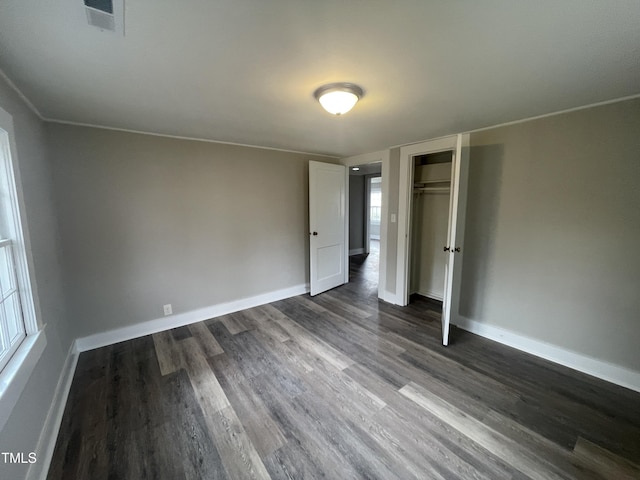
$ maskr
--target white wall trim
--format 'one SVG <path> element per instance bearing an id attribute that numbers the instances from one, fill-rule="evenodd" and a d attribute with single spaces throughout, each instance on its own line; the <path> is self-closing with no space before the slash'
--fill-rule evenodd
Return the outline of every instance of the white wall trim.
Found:
<path id="1" fill-rule="evenodd" d="M 627 96 L 579 106 L 538 115 L 519 119 L 469 130 L 461 133 L 474 133 L 482 131 L 505 127 L 513 125 L 541 119 L 592 108 L 623 102 L 640 98 L 640 93 Z M 433 140 L 437 140 L 451 135 L 447 134 L 439 137 L 423 139 L 404 144 L 392 145 L 389 149 L 397 148 L 401 147 L 408 146 Z"/>
<path id="2" fill-rule="evenodd" d="M 604 361 L 585 355 L 499 327 L 479 322 L 463 317 L 457 317 L 453 323 L 462 329 L 497 342 L 531 354 L 615 384 L 640 392 L 640 373 L 615 364 Z"/>
<path id="3" fill-rule="evenodd" d="M 640 98 L 640 93 L 628 96 L 609 100 L 571 108 L 526 118 L 507 122 L 491 126 L 483 127 L 465 132 L 466 133 L 473 133 L 495 129 L 532 121 L 564 114 L 608 105 Z"/>
<path id="4" fill-rule="evenodd" d="M 309 293 L 309 286 L 304 284 L 271 292 L 170 316 L 157 319 L 77 339 L 71 346 L 57 384 L 53 399 L 37 444 L 36 451 L 38 461 L 30 466 L 26 476 L 26 480 L 46 480 L 72 383 L 78 360 L 79 353 L 89 350 L 169 329 L 189 324 L 299 295 Z"/>
<path id="5" fill-rule="evenodd" d="M 38 109 L 35 106 L 22 92 L 15 84 L 6 74 L 1 68 L 0 71 L 0 75 L 5 81 L 16 93 L 19 97 L 32 112 L 42 121 L 46 120 L 45 119 Z"/>
<path id="6" fill-rule="evenodd" d="M 398 305 L 404 306 L 408 304 L 409 296 L 409 273 L 411 221 L 412 200 L 413 192 L 414 156 L 451 150 L 457 152 L 459 135 L 453 135 L 429 141 L 400 148 L 399 182 L 398 225 L 396 268 L 396 301 Z M 451 219 L 451 204 L 448 215 Z"/>
<path id="7" fill-rule="evenodd" d="M 177 139 L 198 141 L 256 148 L 325 157 L 335 159 L 341 158 L 338 156 L 319 153 L 306 152 L 255 145 L 184 136 L 173 135 L 93 124 L 70 121 L 43 116 L 37 108 L 6 74 L 1 68 L 0 75 L 28 107 L 41 121 L 53 123 L 118 131 L 137 134 L 157 136 Z M 484 127 L 470 130 L 463 133 L 473 133 L 512 125 L 582 110 L 640 98 L 640 93 L 627 96 L 570 108 Z M 345 166 L 372 163 L 381 160 L 369 160 L 380 152 L 387 152 L 392 149 L 438 139 L 451 136 L 448 134 L 441 137 L 422 139 L 407 143 L 390 146 L 385 150 L 378 152 L 359 154 L 342 160 L 353 159 L 357 163 L 349 163 Z"/>
<path id="8" fill-rule="evenodd" d="M 8 234 L 13 241 L 13 257 L 26 334 L 28 335 L 36 333 L 44 328 L 42 321 L 36 284 L 33 280 L 33 259 L 29 231 L 25 228 L 27 216 L 23 194 L 23 190 L 15 137 L 13 117 L 0 107 L 0 134 L 4 141 L 0 141 L 0 148 L 5 151 L 0 153 L 1 162 L 0 169 L 5 179 L 0 188 L 7 197 L 4 207 L 7 222 Z"/>
<path id="9" fill-rule="evenodd" d="M 363 248 L 357 248 L 355 249 L 350 249 L 349 252 L 349 256 L 354 255 L 363 254 L 365 253 L 365 249 Z"/>
<path id="10" fill-rule="evenodd" d="M 219 304 L 169 316 L 143 322 L 76 339 L 76 347 L 78 351 L 82 352 L 151 334 L 170 329 L 206 320 L 220 316 L 299 295 L 309 293 L 309 284 L 304 284 Z"/>
<path id="11" fill-rule="evenodd" d="M 318 157 L 323 157 L 338 160 L 339 156 L 321 153 L 317 153 L 293 150 L 289 149 L 249 144 L 196 137 L 184 136 L 131 129 L 79 122 L 69 121 L 59 119 L 44 117 L 40 117 L 45 121 L 51 123 L 74 126 L 99 129 L 135 134 L 153 136 L 173 139 L 211 143 L 234 146 L 259 149 L 306 155 L 310 155 Z"/>
<path id="12" fill-rule="evenodd" d="M 63 416 L 67 402 L 78 360 L 78 353 L 73 342 L 68 352 L 66 359 L 59 377 L 55 392 L 36 447 L 37 462 L 30 465 L 26 477 L 27 480 L 46 480 L 56 443 Z"/>

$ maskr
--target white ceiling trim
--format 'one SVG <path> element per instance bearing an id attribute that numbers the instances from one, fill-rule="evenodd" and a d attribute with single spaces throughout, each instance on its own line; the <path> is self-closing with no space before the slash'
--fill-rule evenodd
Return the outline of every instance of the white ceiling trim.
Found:
<path id="1" fill-rule="evenodd" d="M 561 110 L 549 113 L 498 124 L 488 126 L 463 132 L 457 132 L 465 134 L 468 133 L 470 134 L 479 132 L 518 124 L 559 115 L 606 105 L 632 100 L 640 98 L 640 93 L 628 96 L 594 103 L 582 106 Z M 403 144 L 394 145 L 388 148 L 390 149 L 404 147 L 448 137 L 452 135 L 444 135 L 436 138 L 429 138 L 414 142 Z"/>
<path id="2" fill-rule="evenodd" d="M 86 123 L 67 121 L 43 116 L 41 113 L 29 99 L 15 84 L 6 74 L 1 68 L 0 71 L 0 76 L 16 93 L 19 97 L 27 106 L 41 121 L 46 122 L 76 126 L 109 130 L 135 134 L 155 136 L 183 140 L 187 140 L 228 145 L 251 148 L 253 148 L 314 156 L 334 159 L 338 159 L 341 157 L 317 153 L 308 152 L 256 145 L 221 141 L 217 140 L 158 133 L 154 132 L 136 130 L 100 125 Z"/>
<path id="3" fill-rule="evenodd" d="M 37 108 L 6 74 L 1 68 L 0 77 L 12 88 L 28 107 L 41 121 L 67 125 L 101 129 L 135 134 L 155 136 L 180 140 L 187 140 L 261 149 L 336 159 L 348 159 L 366 156 L 379 153 L 378 151 L 365 153 L 348 157 L 343 157 L 317 153 L 257 145 L 222 141 L 195 137 L 182 136 L 114 127 L 56 119 L 43 116 Z M 548 113 L 484 127 L 460 133 L 475 133 L 518 124 L 559 115 L 636 99 L 640 97 L 640 93 L 632 95 Z M 452 135 L 443 135 L 442 137 L 428 138 L 418 141 L 390 146 L 388 149 L 399 148 L 451 136 Z"/>
<path id="4" fill-rule="evenodd" d="M 217 140 L 194 137 L 182 136 L 144 131 L 121 128 L 69 121 L 50 118 L 42 117 L 44 121 L 52 123 L 75 126 L 101 129 L 142 135 L 146 135 L 181 140 L 186 140 L 227 145 L 275 151 L 298 154 L 309 155 L 334 159 L 338 159 L 341 157 L 324 154 L 293 150 L 257 145 L 221 141 Z"/>
<path id="5" fill-rule="evenodd" d="M 460 133 L 473 133 L 518 124 L 545 118 L 587 109 L 621 102 L 640 98 L 640 93 L 632 95 L 614 99 L 594 103 L 587 105 L 561 110 L 554 112 L 517 120 L 480 128 Z M 421 143 L 420 141 L 415 143 Z"/>
<path id="6" fill-rule="evenodd" d="M 513 2 L 502 0 L 443 2 L 436 0 L 417 2 L 376 1 L 376 8 L 362 9 L 357 3 L 334 0 L 315 2 L 217 0 L 186 9 L 177 3 L 140 0 L 126 3 L 127 36 L 121 37 L 87 25 L 82 4 L 69 1 L 8 0 L 0 18 L 0 65 L 46 118 L 183 137 L 301 152 L 318 152 L 336 158 L 510 122 L 640 93 L 640 64 L 635 60 L 640 39 L 638 0 L 587 2 L 580 0 Z M 311 94 L 318 86 L 341 81 L 358 82 L 367 92 L 354 111 L 337 121 L 321 109 Z M 162 28 L 170 18 L 172 28 Z M 348 15 L 334 15 L 346 8 Z"/>
<path id="7" fill-rule="evenodd" d="M 22 92 L 15 84 L 5 73 L 1 68 L 0 71 L 0 77 L 3 78 L 6 83 L 12 88 L 28 107 L 40 120 L 44 121 L 46 120 L 40 112 L 30 100 Z"/>

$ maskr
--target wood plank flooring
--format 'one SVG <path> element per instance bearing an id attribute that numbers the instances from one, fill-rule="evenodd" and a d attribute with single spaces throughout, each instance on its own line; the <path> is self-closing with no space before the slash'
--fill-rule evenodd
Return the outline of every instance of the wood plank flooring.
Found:
<path id="1" fill-rule="evenodd" d="M 439 305 L 420 297 L 405 309 L 378 302 L 371 274 L 375 254 L 352 258 L 350 284 L 315 297 L 301 296 L 84 353 L 80 357 L 49 473 L 48 480 L 91 479 L 463 479 L 639 479 L 640 473 L 640 394 L 550 363 L 454 328 L 450 347 L 440 346 Z"/>

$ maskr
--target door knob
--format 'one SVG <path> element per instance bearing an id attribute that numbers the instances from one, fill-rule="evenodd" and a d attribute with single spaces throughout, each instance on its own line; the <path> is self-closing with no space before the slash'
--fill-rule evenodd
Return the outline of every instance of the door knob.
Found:
<path id="1" fill-rule="evenodd" d="M 450 247 L 445 246 L 444 249 L 445 252 L 450 251 Z"/>
<path id="2" fill-rule="evenodd" d="M 313 236 L 317 236 L 318 234 L 318 233 L 314 231 L 312 234 Z"/>
<path id="3" fill-rule="evenodd" d="M 460 252 L 461 248 L 460 250 L 460 247 L 456 247 L 453 251 L 458 252 Z"/>

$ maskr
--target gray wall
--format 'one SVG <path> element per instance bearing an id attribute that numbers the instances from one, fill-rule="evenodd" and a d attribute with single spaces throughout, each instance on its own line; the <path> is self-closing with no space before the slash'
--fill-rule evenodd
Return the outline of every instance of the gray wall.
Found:
<path id="1" fill-rule="evenodd" d="M 470 176 L 460 313 L 469 319 L 499 327 L 583 354 L 640 371 L 640 315 L 640 254 L 640 100 L 636 99 L 475 133 L 471 136 Z"/>
<path id="2" fill-rule="evenodd" d="M 417 293 L 432 298 L 442 300 L 444 295 L 445 271 L 447 258 L 442 246 L 446 246 L 449 214 L 449 194 L 432 193 L 413 196 L 410 265 L 410 293 Z"/>
<path id="3" fill-rule="evenodd" d="M 308 160 L 331 161 L 327 158 L 270 150 L 168 138 L 49 123 L 47 129 L 59 209 L 61 235 L 63 240 L 68 304 L 79 337 L 162 317 L 162 304 L 172 303 L 174 314 L 308 283 Z"/>
<path id="4" fill-rule="evenodd" d="M 37 291 L 38 310 L 47 326 L 48 345 L 21 398 L 0 436 L 0 451 L 34 451 L 71 339 L 163 316 L 162 304 L 171 302 L 178 313 L 308 282 L 307 160 L 331 160 L 282 152 L 51 124 L 46 126 L 47 144 L 42 123 L 0 78 L 0 106 L 14 116 L 20 170 L 32 256 L 31 268 Z M 472 134 L 471 168 L 462 285 L 461 314 L 473 320 L 499 327 L 639 371 L 640 317 L 640 257 L 635 250 L 640 242 L 640 100 L 633 100 Z M 397 223 L 389 223 L 387 253 L 387 291 L 395 293 Z M 399 153 L 398 148 L 391 150 L 389 215 L 398 211 Z M 26 474 L 26 467 L 2 465 L 2 477 L 20 479 Z M 50 185 L 53 166 L 55 196 Z"/>
<path id="5" fill-rule="evenodd" d="M 0 106 L 13 116 L 17 148 L 17 160 L 25 207 L 23 225 L 30 239 L 31 251 L 30 271 L 36 292 L 36 309 L 40 320 L 46 324 L 47 345 L 8 421 L 0 433 L 0 452 L 35 452 L 38 439 L 52 400 L 60 373 L 71 343 L 71 338 L 66 318 L 60 263 L 60 250 L 51 183 L 51 170 L 47 160 L 42 123 L 0 76 Z M 0 478 L 20 479 L 25 477 L 28 465 L 12 465 L 0 463 Z"/>
<path id="6" fill-rule="evenodd" d="M 365 176 L 359 175 L 349 175 L 349 250 L 360 249 L 365 249 L 365 192 Z"/>

